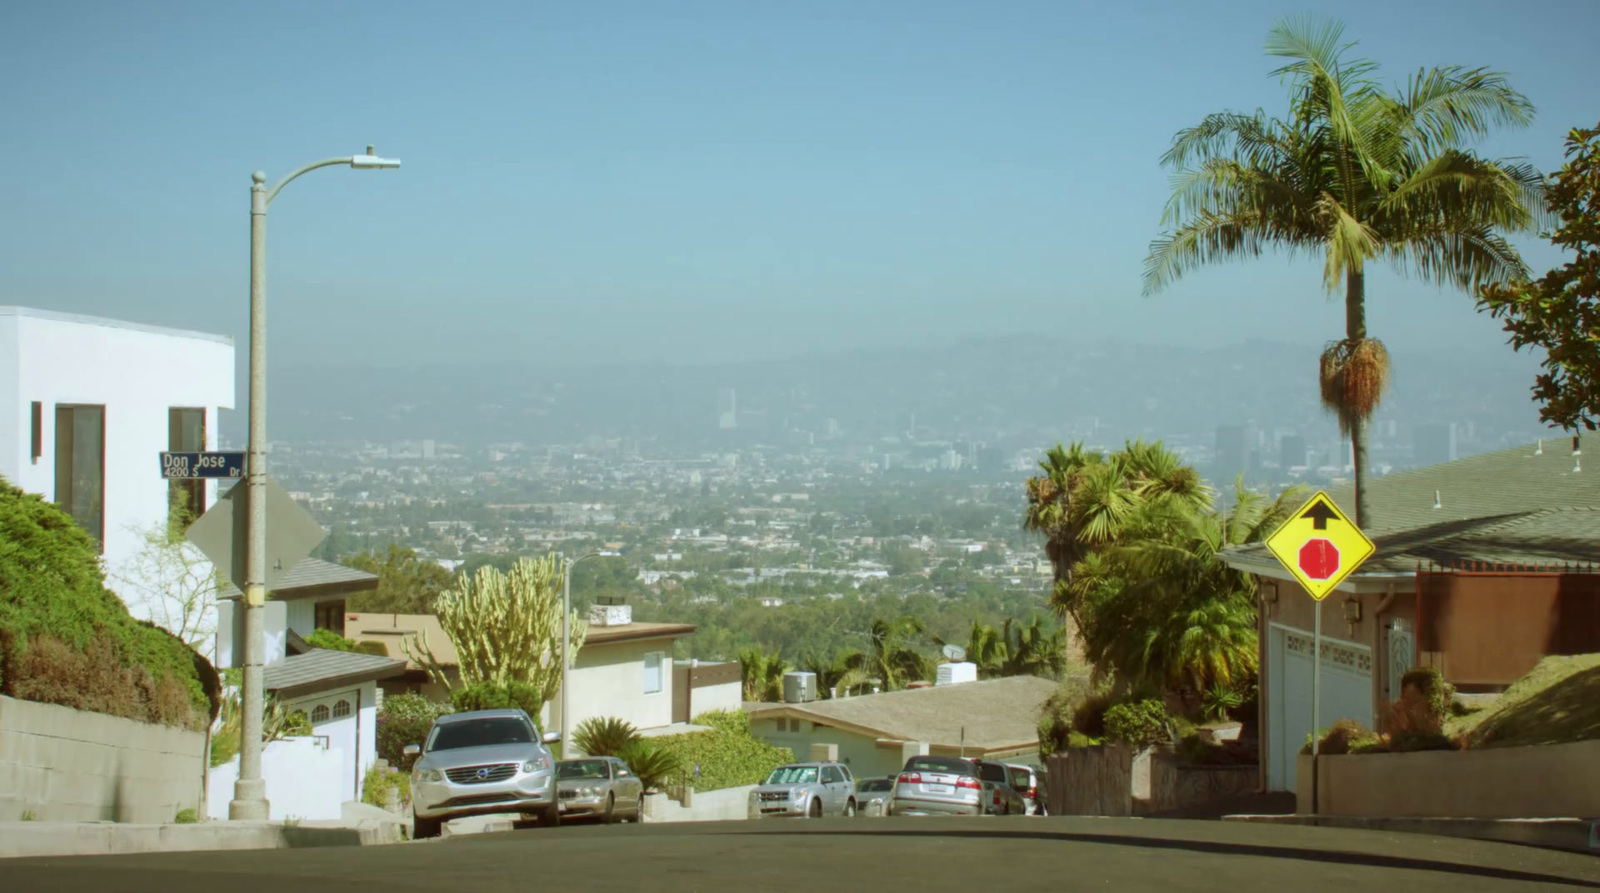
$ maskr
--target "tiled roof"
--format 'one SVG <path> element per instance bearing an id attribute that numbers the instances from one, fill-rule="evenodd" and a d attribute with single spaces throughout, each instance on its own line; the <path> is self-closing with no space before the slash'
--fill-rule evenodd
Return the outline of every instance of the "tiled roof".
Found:
<path id="1" fill-rule="evenodd" d="M 297 592 L 334 587 L 351 591 L 363 591 L 377 588 L 379 576 L 367 572 L 314 558 L 306 558 L 292 568 L 269 594 L 273 597 L 283 599 L 297 598 Z M 229 583 L 220 593 L 218 597 L 236 599 L 242 594 L 238 588 Z"/>
<path id="2" fill-rule="evenodd" d="M 391 677 L 404 671 L 406 662 L 371 654 L 320 649 L 313 649 L 306 654 L 291 656 L 264 668 L 264 687 L 269 691 L 278 692 L 283 695 L 295 695 L 309 693 L 327 688 Z"/>
<path id="3" fill-rule="evenodd" d="M 1352 577 L 1412 573 L 1419 564 L 1453 565 L 1459 562 L 1536 565 L 1600 562 L 1600 455 L 1592 456 L 1593 470 L 1574 471 L 1582 456 L 1573 456 L 1570 437 L 1519 447 L 1371 479 L 1369 497 L 1372 522 L 1362 524 L 1377 550 Z M 1227 549 L 1224 555 L 1239 567 L 1276 575 L 1277 561 L 1263 544 Z M 1352 487 L 1328 488 L 1329 496 L 1348 513 L 1355 509 Z"/>
<path id="4" fill-rule="evenodd" d="M 958 747 L 964 742 L 967 747 L 994 750 L 1037 744 L 1037 723 L 1041 705 L 1057 690 L 1056 682 L 1028 675 L 1004 678 L 795 704 L 783 703 L 762 704 L 752 711 L 761 717 L 792 716 L 826 724 L 834 723 L 883 738 L 925 742 L 935 746 Z"/>

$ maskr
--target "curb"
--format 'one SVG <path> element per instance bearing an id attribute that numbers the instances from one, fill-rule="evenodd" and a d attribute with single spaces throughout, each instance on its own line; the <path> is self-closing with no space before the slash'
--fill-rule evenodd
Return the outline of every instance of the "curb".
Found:
<path id="1" fill-rule="evenodd" d="M 1526 818 L 1504 819 L 1428 817 L 1379 817 L 1300 815 L 1228 815 L 1221 818 L 1225 821 L 1239 821 L 1269 824 L 1299 825 L 1435 835 L 1511 843 L 1600 855 L 1600 820 L 1571 818 Z"/>
<path id="2" fill-rule="evenodd" d="M 244 850 L 377 845 L 400 842 L 399 827 L 372 822 L 338 826 L 307 826 L 268 822 L 238 822 L 218 821 L 183 825 L 148 825 L 108 823 L 61 823 L 33 822 L 0 824 L 0 859 L 48 856 L 67 856 L 234 850 Z"/>

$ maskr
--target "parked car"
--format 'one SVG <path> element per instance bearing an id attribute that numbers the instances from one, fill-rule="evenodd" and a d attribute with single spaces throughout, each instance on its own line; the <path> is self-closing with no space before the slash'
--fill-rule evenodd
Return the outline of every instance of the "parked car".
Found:
<path id="1" fill-rule="evenodd" d="M 1005 763 L 980 760 L 973 760 L 977 767 L 982 788 L 985 814 L 1006 816 L 1027 814 L 1028 808 L 1019 792 L 1014 789 L 1010 769 Z"/>
<path id="2" fill-rule="evenodd" d="M 434 721 L 423 745 L 409 744 L 403 750 L 409 756 L 421 755 L 412 768 L 413 839 L 438 837 L 445 821 L 466 816 L 499 813 L 519 813 L 536 817 L 541 825 L 552 826 L 560 823 L 553 755 L 545 745 L 561 740 L 558 733 L 541 734 L 535 722 L 521 709 L 497 709 L 443 715 Z"/>
<path id="3" fill-rule="evenodd" d="M 560 813 L 565 818 L 598 817 L 608 824 L 627 818 L 640 822 L 643 792 L 643 784 L 622 760 L 615 757 L 593 757 L 556 762 L 556 778 Z"/>
<path id="4" fill-rule="evenodd" d="M 888 816 L 888 807 L 893 795 L 895 777 L 858 780 L 856 785 L 857 797 L 857 815 L 862 816 Z"/>
<path id="5" fill-rule="evenodd" d="M 933 815 L 983 815 L 985 811 L 983 784 L 979 777 L 979 769 L 974 761 L 955 757 L 925 755 L 910 758 L 896 779 L 889 806 L 890 816 Z"/>
<path id="6" fill-rule="evenodd" d="M 1022 764 L 1007 764 L 1012 786 L 1022 798 L 1027 810 L 1027 814 L 1036 815 L 1048 815 L 1047 800 L 1047 788 L 1043 771 L 1038 767 Z"/>
<path id="7" fill-rule="evenodd" d="M 764 782 L 749 794 L 748 813 L 750 818 L 794 816 L 817 818 L 827 815 L 855 816 L 857 809 L 856 784 L 847 766 L 833 762 L 792 763 L 775 769 Z"/>

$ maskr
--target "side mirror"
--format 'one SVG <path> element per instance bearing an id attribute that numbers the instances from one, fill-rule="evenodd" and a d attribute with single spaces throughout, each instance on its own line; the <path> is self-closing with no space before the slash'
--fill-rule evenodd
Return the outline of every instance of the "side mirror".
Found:
<path id="1" fill-rule="evenodd" d="M 618 778 L 626 777 L 630 777 L 630 772 L 626 769 L 619 769 L 616 774 Z"/>
<path id="2" fill-rule="evenodd" d="M 552 731 L 543 734 L 542 739 L 543 743 L 549 744 L 552 743 L 557 743 L 561 741 L 561 733 Z"/>
<path id="3" fill-rule="evenodd" d="M 403 753 L 405 756 L 412 757 L 420 755 L 421 749 L 419 745 L 415 744 L 409 744 L 404 746 Z"/>

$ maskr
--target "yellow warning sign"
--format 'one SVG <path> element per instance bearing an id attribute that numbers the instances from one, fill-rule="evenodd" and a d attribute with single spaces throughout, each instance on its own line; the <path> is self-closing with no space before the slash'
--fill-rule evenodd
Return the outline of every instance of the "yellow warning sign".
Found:
<path id="1" fill-rule="evenodd" d="M 1320 601 L 1374 553 L 1376 547 L 1361 530 L 1342 513 L 1325 492 L 1318 491 L 1267 539 L 1267 547 L 1301 584 L 1314 599 Z"/>

